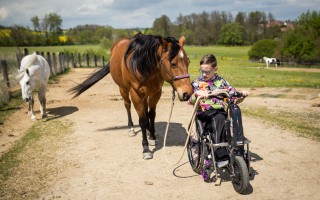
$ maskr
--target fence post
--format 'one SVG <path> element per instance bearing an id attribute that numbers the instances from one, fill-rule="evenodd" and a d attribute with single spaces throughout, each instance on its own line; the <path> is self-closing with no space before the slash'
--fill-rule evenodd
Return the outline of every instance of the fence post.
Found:
<path id="1" fill-rule="evenodd" d="M 10 86 L 9 78 L 7 68 L 7 64 L 6 60 L 2 60 L 0 61 L 2 68 L 4 81 L 5 81 L 7 87 L 9 88 Z"/>
<path id="2" fill-rule="evenodd" d="M 64 72 L 65 68 L 64 63 L 64 53 L 59 53 L 60 59 L 61 73 Z"/>
<path id="3" fill-rule="evenodd" d="M 87 67 L 88 66 L 89 68 L 89 54 L 86 54 Z"/>
<path id="4" fill-rule="evenodd" d="M 54 71 L 53 69 L 55 75 L 59 74 L 58 73 L 57 66 L 57 60 L 56 55 L 54 52 L 52 55 L 53 67 Z"/>
<path id="5" fill-rule="evenodd" d="M 16 56 L 18 64 L 17 68 L 18 67 L 19 70 L 20 68 L 22 57 L 21 53 L 18 47 L 16 49 Z"/>
<path id="6" fill-rule="evenodd" d="M 50 77 L 55 76 L 55 72 L 52 65 L 51 59 L 50 52 L 47 52 L 47 61 L 49 65 L 50 69 Z"/>
<path id="7" fill-rule="evenodd" d="M 62 57 L 64 70 L 63 70 L 64 72 L 67 68 L 67 58 L 65 53 L 62 53 Z"/>
<path id="8" fill-rule="evenodd" d="M 102 58 L 102 66 L 105 66 L 105 60 L 103 55 Z"/>
<path id="9" fill-rule="evenodd" d="M 52 63 L 51 62 L 50 52 L 47 52 L 47 61 L 49 65 L 50 67 Z"/>
<path id="10" fill-rule="evenodd" d="M 74 55 L 75 54 L 71 53 L 71 57 L 72 67 L 75 68 L 76 66 Z"/>
<path id="11" fill-rule="evenodd" d="M 97 57 L 98 56 L 94 55 L 94 59 L 95 67 L 97 67 Z"/>
<path id="12" fill-rule="evenodd" d="M 80 53 L 78 53 L 78 57 L 79 67 L 81 67 L 81 57 Z"/>
<path id="13" fill-rule="evenodd" d="M 30 55 L 29 54 L 29 52 L 27 48 L 24 48 L 24 56 Z"/>
<path id="14" fill-rule="evenodd" d="M 69 69 L 70 68 L 69 64 L 70 58 L 70 54 L 68 53 L 66 53 L 66 58 L 67 68 Z"/>
<path id="15" fill-rule="evenodd" d="M 57 53 L 58 57 L 57 67 L 58 69 L 58 74 L 59 74 L 63 71 L 62 66 L 61 60 L 61 56 L 60 52 Z"/>

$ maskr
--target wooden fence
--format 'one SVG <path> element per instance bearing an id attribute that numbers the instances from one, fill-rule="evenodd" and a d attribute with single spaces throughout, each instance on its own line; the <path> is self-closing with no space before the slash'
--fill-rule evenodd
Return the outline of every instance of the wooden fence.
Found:
<path id="1" fill-rule="evenodd" d="M 82 54 L 79 53 L 75 55 L 72 53 L 65 53 L 35 52 L 39 55 L 43 56 L 47 61 L 50 67 L 50 78 L 51 78 L 62 73 L 69 68 L 84 67 L 86 66 L 91 67 L 105 66 L 105 56 L 100 57 L 96 55 Z M 15 76 L 11 73 L 10 77 L 10 71 L 16 71 L 11 69 L 17 67 L 19 70 L 21 60 L 25 56 L 30 54 L 27 48 L 23 49 L 23 54 L 20 53 L 19 49 L 17 49 L 16 54 L 16 60 L 12 65 L 12 60 L 0 59 L 0 70 L 2 77 L 2 79 L 0 75 L 0 95 L 4 96 L 9 95 L 13 91 L 15 91 L 18 86 L 17 80 L 13 80 Z M 9 98 L 1 98 L 0 96 L 0 106 L 7 102 Z M 3 99 L 6 101 L 2 103 Z M 10 67 L 8 61 L 11 65 Z"/>
<path id="2" fill-rule="evenodd" d="M 96 67 L 105 65 L 105 60 L 104 56 L 100 57 L 96 55 L 83 54 L 82 56 L 79 52 L 76 56 L 72 53 L 54 53 L 46 52 L 48 53 L 42 52 L 35 52 L 39 55 L 43 56 L 47 61 L 50 67 L 50 77 L 53 77 L 64 72 L 66 69 L 71 68 L 87 66 L 92 66 Z M 10 87 L 9 71 L 7 62 L 5 59 L 1 59 L 0 62 L 0 68 L 2 72 L 3 80 L 5 84 L 9 89 Z M 25 48 L 23 54 L 23 56 L 22 55 L 19 50 L 16 51 L 17 67 L 18 68 L 20 67 L 20 63 L 23 57 L 30 54 L 27 48 Z"/>

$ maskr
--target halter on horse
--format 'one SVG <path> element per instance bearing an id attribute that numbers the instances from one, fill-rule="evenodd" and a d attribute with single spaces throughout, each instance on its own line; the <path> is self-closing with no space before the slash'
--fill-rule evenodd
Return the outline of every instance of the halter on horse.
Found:
<path id="1" fill-rule="evenodd" d="M 38 88 L 38 96 L 40 104 L 40 110 L 42 118 L 47 117 L 46 110 L 46 96 L 47 85 L 49 78 L 50 74 L 50 70 L 49 65 L 45 59 L 41 56 L 34 53 L 24 57 L 21 61 L 21 65 L 19 70 L 19 74 L 16 77 L 20 84 L 22 92 L 22 97 L 24 101 L 29 102 L 29 108 L 28 113 L 31 117 L 32 120 L 36 120 L 34 113 L 34 106 L 33 91 Z"/>
<path id="2" fill-rule="evenodd" d="M 147 139 L 147 131 L 149 134 L 149 139 L 155 146 L 155 131 L 154 124 L 156 113 L 156 106 L 161 96 L 163 83 L 165 81 L 171 84 L 173 88 L 177 93 L 180 101 L 187 101 L 193 92 L 190 81 L 188 71 L 189 60 L 183 48 L 186 39 L 182 36 L 178 41 L 171 37 L 164 38 L 160 36 L 144 35 L 140 33 L 129 39 L 123 39 L 114 44 L 111 50 L 111 57 L 109 63 L 103 68 L 93 74 L 86 80 L 82 83 L 68 90 L 76 95 L 73 96 L 76 97 L 96 83 L 109 73 L 111 73 L 112 78 L 119 87 L 120 93 L 123 97 L 128 116 L 129 136 L 135 136 L 131 114 L 131 100 L 139 116 L 139 122 L 142 132 L 143 159 L 151 159 L 153 156 L 149 148 L 149 143 Z"/>

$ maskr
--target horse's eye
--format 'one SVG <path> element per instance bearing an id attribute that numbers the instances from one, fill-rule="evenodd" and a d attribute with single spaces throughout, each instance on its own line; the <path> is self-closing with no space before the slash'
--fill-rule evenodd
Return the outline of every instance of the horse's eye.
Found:
<path id="1" fill-rule="evenodd" d="M 175 68 L 176 66 L 176 65 L 173 61 L 171 64 L 171 67 Z"/>
<path id="2" fill-rule="evenodd" d="M 26 85 L 29 85 L 29 81 L 28 82 L 27 80 Z"/>

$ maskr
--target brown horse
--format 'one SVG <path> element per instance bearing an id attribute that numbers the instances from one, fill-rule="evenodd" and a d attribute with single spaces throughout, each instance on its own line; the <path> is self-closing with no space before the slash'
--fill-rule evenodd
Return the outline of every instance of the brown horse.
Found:
<path id="1" fill-rule="evenodd" d="M 162 91 L 162 87 L 165 81 L 171 84 L 173 88 L 177 93 L 180 101 L 187 101 L 193 92 L 188 72 L 189 60 L 183 48 L 186 39 L 182 36 L 178 41 L 171 37 L 164 38 L 160 36 L 145 35 L 140 33 L 129 39 L 123 39 L 115 43 L 112 47 L 110 60 L 108 64 L 93 74 L 86 80 L 82 83 L 68 90 L 75 94 L 73 98 L 78 96 L 104 77 L 110 72 L 113 79 L 119 87 L 128 115 L 129 136 L 134 136 L 133 124 L 131 116 L 131 100 L 139 116 L 139 123 L 142 133 L 143 159 L 152 159 L 152 154 L 149 149 L 147 137 L 147 130 L 149 134 L 149 142 L 155 144 L 155 131 L 154 124 L 156 113 L 156 106 L 161 96 Z"/>

